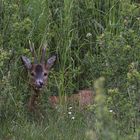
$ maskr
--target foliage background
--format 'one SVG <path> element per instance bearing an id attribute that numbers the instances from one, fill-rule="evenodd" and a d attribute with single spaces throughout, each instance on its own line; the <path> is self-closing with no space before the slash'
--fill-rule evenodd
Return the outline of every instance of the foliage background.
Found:
<path id="1" fill-rule="evenodd" d="M 82 0 L 29 0 L 1 0 L 0 5 L 0 92 L 0 139 L 5 140 L 29 140 L 33 139 L 36 140 L 53 139 L 76 140 L 80 139 L 95 140 L 113 140 L 117 139 L 136 140 L 140 139 L 139 135 L 140 127 L 139 128 L 140 87 L 140 4 L 138 0 Z M 28 79 L 27 74 L 20 60 L 20 55 L 25 55 L 31 58 L 28 43 L 29 39 L 35 43 L 36 51 L 40 56 L 40 51 L 41 45 L 47 41 L 48 46 L 47 53 L 47 57 L 53 54 L 57 54 L 57 61 L 49 76 L 49 82 L 48 86 L 44 91 L 41 101 L 41 106 L 45 115 L 44 119 L 39 120 L 27 112 L 26 105 L 30 92 L 28 85 Z M 52 110 L 48 104 L 48 96 L 53 94 L 61 95 L 65 94 L 68 95 L 80 89 L 86 88 L 97 89 L 98 93 L 96 99 L 96 103 L 85 110 L 81 111 L 77 111 L 78 109 L 69 110 L 68 106 L 59 106 L 57 111 Z M 72 115 L 68 114 L 72 111 Z M 73 121 L 72 117 L 76 118 Z"/>

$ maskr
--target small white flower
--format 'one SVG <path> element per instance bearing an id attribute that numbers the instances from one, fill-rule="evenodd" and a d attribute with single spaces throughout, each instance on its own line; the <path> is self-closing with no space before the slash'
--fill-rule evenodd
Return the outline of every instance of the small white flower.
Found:
<path id="1" fill-rule="evenodd" d="M 87 33 L 86 38 L 87 36 L 87 38 L 92 36 L 92 34 L 91 33 Z"/>
<path id="2" fill-rule="evenodd" d="M 74 120 L 76 118 L 74 116 L 70 119 Z"/>
<path id="3" fill-rule="evenodd" d="M 70 110 L 73 108 L 70 106 L 69 109 Z"/>
<path id="4" fill-rule="evenodd" d="M 73 114 L 71 113 L 73 112 L 68 112 L 69 115 Z"/>
<path id="5" fill-rule="evenodd" d="M 113 111 L 114 110 L 110 110 L 108 111 L 112 113 Z"/>

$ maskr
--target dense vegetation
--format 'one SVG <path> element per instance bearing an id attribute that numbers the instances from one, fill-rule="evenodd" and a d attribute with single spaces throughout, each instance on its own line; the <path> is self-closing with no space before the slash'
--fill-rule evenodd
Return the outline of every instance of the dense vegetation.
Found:
<path id="1" fill-rule="evenodd" d="M 140 139 L 140 112 L 139 114 L 140 106 L 140 5 L 139 0 L 52 0 L 1 0 L 0 3 L 0 139 L 5 140 L 81 140 L 136 140 Z M 41 101 L 40 107 L 44 114 L 44 119 L 39 119 L 28 112 L 26 104 L 31 91 L 28 85 L 28 77 L 20 58 L 22 54 L 31 57 L 28 42 L 30 40 L 35 43 L 36 51 L 40 56 L 40 51 L 41 45 L 47 42 L 48 46 L 47 52 L 47 56 L 53 54 L 57 54 L 57 61 L 49 76 L 48 86 L 44 91 Z M 48 100 L 48 96 L 55 94 L 61 95 L 65 94 L 68 95 L 80 89 L 87 88 L 97 90 L 97 95 L 95 99 L 95 104 L 88 107 L 84 111 L 79 111 L 78 108 L 72 108 L 69 106 L 59 106 L 55 111 L 49 107 Z"/>

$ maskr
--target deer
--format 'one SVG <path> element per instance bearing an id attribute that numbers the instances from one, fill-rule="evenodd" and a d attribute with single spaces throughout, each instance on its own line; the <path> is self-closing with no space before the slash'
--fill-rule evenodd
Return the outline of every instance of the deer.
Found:
<path id="1" fill-rule="evenodd" d="M 33 92 L 30 97 L 29 100 L 28 105 L 28 109 L 31 111 L 35 111 L 36 109 L 36 102 L 41 93 L 41 91 L 46 85 L 47 87 L 48 76 L 50 71 L 56 60 L 56 56 L 54 55 L 47 59 L 47 61 L 45 61 L 46 53 L 46 49 L 47 45 L 44 45 L 44 47 L 42 47 L 42 53 L 40 62 L 39 60 L 38 60 L 36 55 L 35 52 L 34 44 L 29 41 L 29 44 L 30 50 L 32 54 L 33 59 L 34 59 L 32 63 L 29 58 L 25 56 L 21 56 L 21 59 L 25 67 L 28 72 L 29 76 L 29 84 L 33 90 Z M 93 100 L 92 101 L 94 94 L 93 96 L 93 91 L 88 89 L 84 89 L 86 90 L 79 90 L 79 92 L 71 95 L 72 96 L 65 96 L 62 98 L 66 101 L 71 102 L 76 102 L 81 106 L 83 106 L 91 104 Z M 48 100 L 52 107 L 55 108 L 56 106 L 56 105 L 60 103 L 60 98 L 62 97 L 56 96 L 50 96 Z"/>
<path id="2" fill-rule="evenodd" d="M 33 90 L 33 92 L 30 97 L 29 99 L 28 106 L 29 110 L 31 111 L 35 111 L 37 98 L 40 96 L 41 91 L 43 88 L 43 87 L 47 85 L 47 83 L 49 72 L 54 63 L 56 59 L 56 56 L 54 55 L 47 59 L 49 60 L 45 61 L 45 57 L 47 44 L 46 46 L 45 44 L 43 48 L 42 46 L 42 52 L 40 61 L 38 60 L 35 52 L 34 43 L 31 43 L 29 40 L 29 45 L 31 53 L 32 53 L 33 61 L 32 63 L 31 61 L 28 57 L 24 56 L 21 56 L 21 59 L 28 73 L 29 77 L 29 84 Z"/>

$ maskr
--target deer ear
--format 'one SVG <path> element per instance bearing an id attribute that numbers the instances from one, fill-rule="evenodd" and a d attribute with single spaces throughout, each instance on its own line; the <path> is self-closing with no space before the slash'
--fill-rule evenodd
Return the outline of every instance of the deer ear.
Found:
<path id="1" fill-rule="evenodd" d="M 50 69 L 53 65 L 56 59 L 56 56 L 55 55 L 51 57 L 47 60 L 47 68 Z"/>
<path id="2" fill-rule="evenodd" d="M 21 56 L 21 59 L 24 65 L 28 70 L 31 69 L 32 65 L 30 60 L 26 57 L 25 56 Z"/>

